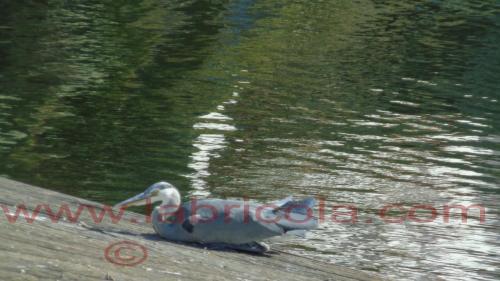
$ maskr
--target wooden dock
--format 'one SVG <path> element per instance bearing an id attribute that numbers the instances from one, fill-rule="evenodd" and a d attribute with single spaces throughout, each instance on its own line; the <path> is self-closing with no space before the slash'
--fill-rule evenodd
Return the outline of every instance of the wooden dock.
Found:
<path id="1" fill-rule="evenodd" d="M 118 222 L 114 222 L 109 214 L 104 215 L 101 222 L 94 221 L 105 208 L 100 204 L 0 177 L 0 280 L 7 280 L 184 280 L 327 280 L 353 281 L 358 280 L 383 280 L 378 276 L 282 252 L 278 250 L 265 255 L 253 255 L 230 251 L 210 250 L 195 246 L 173 243 L 158 238 L 144 216 L 136 213 L 126 212 Z M 61 206 L 67 206 L 74 212 L 83 205 L 82 213 L 77 221 L 72 222 L 70 217 L 64 215 L 57 221 L 56 214 Z M 22 212 L 14 223 L 15 208 L 22 204 L 25 206 L 30 219 L 34 211 L 39 210 L 40 214 L 31 222 L 27 222 Z M 42 204 L 48 205 L 52 211 L 52 216 Z M 96 212 L 96 218 L 91 216 L 90 208 Z"/>

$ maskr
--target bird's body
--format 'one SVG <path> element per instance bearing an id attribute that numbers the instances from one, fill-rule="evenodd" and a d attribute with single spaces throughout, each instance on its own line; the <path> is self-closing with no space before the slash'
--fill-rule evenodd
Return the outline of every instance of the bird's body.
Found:
<path id="1" fill-rule="evenodd" d="M 194 204 L 190 202 L 185 203 L 178 209 L 176 213 L 169 216 L 162 212 L 162 206 L 156 207 L 152 215 L 152 221 L 155 231 L 161 236 L 170 240 L 190 242 L 214 243 L 243 244 L 258 241 L 275 236 L 284 234 L 289 230 L 285 226 L 280 224 L 280 220 L 286 220 L 285 216 L 272 212 L 281 206 L 275 205 L 264 205 L 251 202 L 236 200 L 208 199 L 196 200 Z M 310 221 L 303 224 L 297 223 L 297 229 L 310 228 L 314 228 L 316 222 L 314 218 L 309 218 Z M 305 221 L 307 218 L 296 219 L 296 221 Z"/>
<path id="2" fill-rule="evenodd" d="M 310 198 L 300 201 L 296 201 L 289 197 L 279 201 L 266 204 L 251 202 L 246 200 L 198 199 L 180 205 L 180 196 L 177 190 L 160 189 L 156 192 L 154 186 L 142 193 L 117 205 L 123 206 L 147 197 L 148 191 L 156 194 L 148 197 L 159 197 L 157 201 L 162 201 L 161 205 L 155 208 L 152 214 L 152 222 L 154 230 L 162 237 L 168 240 L 176 241 L 231 245 L 235 248 L 240 248 L 244 245 L 252 245 L 261 240 L 291 232 L 309 230 L 317 227 L 318 221 L 313 215 L 314 199 Z M 162 183 L 157 184 L 161 187 Z"/>

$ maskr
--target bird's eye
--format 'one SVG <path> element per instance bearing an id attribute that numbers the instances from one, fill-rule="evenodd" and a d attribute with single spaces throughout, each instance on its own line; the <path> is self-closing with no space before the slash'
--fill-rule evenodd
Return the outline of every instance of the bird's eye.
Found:
<path id="1" fill-rule="evenodd" d="M 159 194 L 159 190 L 155 190 L 151 193 L 152 195 L 153 196 L 157 196 Z"/>

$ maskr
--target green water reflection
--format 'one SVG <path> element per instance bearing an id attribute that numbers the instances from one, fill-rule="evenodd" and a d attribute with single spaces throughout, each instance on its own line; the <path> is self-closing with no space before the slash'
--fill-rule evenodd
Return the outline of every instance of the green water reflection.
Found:
<path id="1" fill-rule="evenodd" d="M 363 218 L 374 218 L 379 208 L 387 204 L 482 204 L 488 208 L 487 223 L 445 224 L 441 221 L 424 224 L 359 223 L 354 225 L 327 222 L 307 240 L 278 241 L 290 251 L 402 279 L 490 280 L 500 277 L 497 269 L 499 200 L 500 84 L 497 77 L 500 70 L 500 7 L 497 1 L 194 1 L 5 1 L 0 4 L 0 175 L 110 204 L 121 200 L 162 179 L 175 183 L 186 196 L 247 197 L 265 201 L 293 194 L 322 196 L 330 204 L 352 204 L 359 208 Z"/>

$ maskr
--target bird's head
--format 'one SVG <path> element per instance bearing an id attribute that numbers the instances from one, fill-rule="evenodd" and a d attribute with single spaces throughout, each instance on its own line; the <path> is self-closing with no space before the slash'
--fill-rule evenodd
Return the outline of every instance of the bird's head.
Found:
<path id="1" fill-rule="evenodd" d="M 154 184 L 149 187 L 143 192 L 121 202 L 113 206 L 113 208 L 119 208 L 131 206 L 140 206 L 157 202 L 162 202 L 162 205 L 179 206 L 181 199 L 179 191 L 171 184 L 167 182 L 162 181 Z"/>

